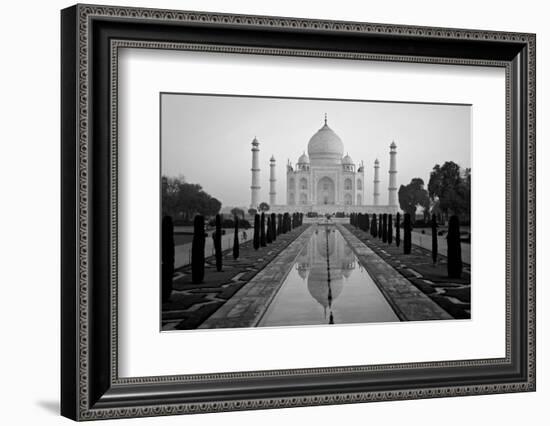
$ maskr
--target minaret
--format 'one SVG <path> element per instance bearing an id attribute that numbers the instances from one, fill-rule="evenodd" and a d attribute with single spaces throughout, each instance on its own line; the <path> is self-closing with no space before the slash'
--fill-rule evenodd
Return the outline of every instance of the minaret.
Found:
<path id="1" fill-rule="evenodd" d="M 396 150 L 397 146 L 393 140 L 390 146 L 390 161 L 389 176 L 388 199 L 388 206 L 398 206 L 397 197 L 397 175 L 396 154 L 397 154 Z"/>
<path id="2" fill-rule="evenodd" d="M 373 205 L 377 206 L 378 204 L 379 206 L 379 198 L 380 194 L 379 187 L 380 182 L 379 175 L 379 161 L 377 158 L 374 163 L 374 180 L 373 201 Z"/>
<path id="3" fill-rule="evenodd" d="M 260 179 L 259 156 L 259 143 L 256 137 L 253 138 L 251 152 L 252 150 L 252 164 L 251 173 L 252 177 L 251 186 L 251 208 L 257 209 L 259 204 L 260 190 Z"/>
<path id="4" fill-rule="evenodd" d="M 276 205 L 276 178 L 275 171 L 276 161 L 273 155 L 270 160 L 270 177 L 269 181 L 270 183 L 269 202 L 271 207 L 275 205 Z"/>

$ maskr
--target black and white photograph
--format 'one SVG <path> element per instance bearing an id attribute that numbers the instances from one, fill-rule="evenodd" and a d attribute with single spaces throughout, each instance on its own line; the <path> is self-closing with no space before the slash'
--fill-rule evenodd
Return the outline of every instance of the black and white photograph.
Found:
<path id="1" fill-rule="evenodd" d="M 465 320 L 471 319 L 471 243 L 475 224 L 471 224 L 472 134 L 472 105 L 375 100 L 298 98 L 165 92 L 160 94 L 160 141 L 161 281 L 161 331 L 262 327 L 323 326 L 364 323 Z"/>

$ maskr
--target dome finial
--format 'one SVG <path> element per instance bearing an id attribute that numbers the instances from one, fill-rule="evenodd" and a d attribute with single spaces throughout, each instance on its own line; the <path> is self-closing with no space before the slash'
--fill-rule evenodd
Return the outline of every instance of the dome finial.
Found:
<path id="1" fill-rule="evenodd" d="M 325 111 L 324 118 L 324 124 L 327 125 L 327 114 Z"/>

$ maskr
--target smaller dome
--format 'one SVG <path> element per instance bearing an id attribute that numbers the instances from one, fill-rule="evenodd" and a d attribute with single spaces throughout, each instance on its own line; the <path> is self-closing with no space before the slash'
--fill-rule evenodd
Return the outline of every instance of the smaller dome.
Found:
<path id="1" fill-rule="evenodd" d="M 257 146 L 259 145 L 259 142 L 257 138 L 255 136 L 252 142 L 252 145 Z"/>
<path id="2" fill-rule="evenodd" d="M 270 162 L 275 162 L 276 161 L 274 155 L 272 155 L 270 159 Z"/>
<path id="3" fill-rule="evenodd" d="M 379 160 L 377 158 L 374 163 L 376 164 L 374 165 L 378 165 L 379 164 Z"/>
<path id="4" fill-rule="evenodd" d="M 391 149 L 395 149 L 397 146 L 393 140 L 390 146 Z"/>
<path id="5" fill-rule="evenodd" d="M 300 164 L 309 164 L 309 158 L 304 152 L 299 158 L 297 163 Z"/>
<path id="6" fill-rule="evenodd" d="M 354 165 L 354 163 L 351 157 L 347 154 L 346 153 L 346 157 L 345 155 L 342 160 L 342 164 L 347 165 Z"/>

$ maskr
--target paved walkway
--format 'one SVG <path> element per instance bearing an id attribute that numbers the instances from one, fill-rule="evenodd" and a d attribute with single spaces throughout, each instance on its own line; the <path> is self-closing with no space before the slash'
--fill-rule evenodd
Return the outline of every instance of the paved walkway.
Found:
<path id="1" fill-rule="evenodd" d="M 354 252 L 362 266 L 367 270 L 388 302 L 401 320 L 408 321 L 437 320 L 452 319 L 452 316 L 439 306 L 397 271 L 352 233 L 348 228 L 338 224 L 337 227 Z"/>
<path id="2" fill-rule="evenodd" d="M 175 245 L 175 268 L 177 268 L 191 264 L 191 255 L 192 243 L 185 243 L 187 244 Z M 224 229 L 225 233 L 222 237 L 222 249 L 225 250 L 231 249 L 233 245 L 234 231 L 233 229 Z M 212 237 L 213 229 L 208 232 L 208 236 L 205 240 L 205 252 L 206 256 L 210 256 L 214 255 L 214 246 Z M 239 238 L 242 244 L 243 243 L 252 239 L 254 231 L 252 227 L 251 229 L 245 230 L 247 238 L 243 240 L 243 230 L 239 230 Z"/>
<path id="3" fill-rule="evenodd" d="M 428 250 L 431 251 L 432 245 L 431 233 L 422 234 L 420 229 L 411 231 L 411 242 L 416 245 Z M 470 257 L 470 253 L 471 245 L 467 243 L 461 243 L 461 247 L 462 259 L 464 263 L 471 264 Z M 438 253 L 446 257 L 447 255 L 447 242 L 446 237 L 442 236 L 438 236 Z M 395 237 L 395 227 L 393 233 Z M 403 229 L 401 233 L 403 235 Z"/>
<path id="4" fill-rule="evenodd" d="M 292 268 L 297 257 L 311 237 L 314 227 L 309 225 L 306 230 L 281 252 L 261 271 L 245 285 L 227 302 L 202 324 L 199 328 L 229 328 L 252 327 L 257 326 L 261 318 Z"/>

